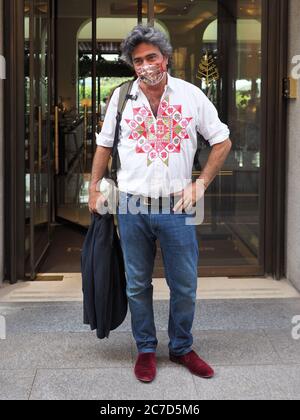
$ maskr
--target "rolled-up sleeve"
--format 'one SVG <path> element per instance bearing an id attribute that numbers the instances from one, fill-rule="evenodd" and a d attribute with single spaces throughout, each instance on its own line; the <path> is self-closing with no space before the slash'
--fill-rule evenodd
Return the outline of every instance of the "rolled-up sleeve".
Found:
<path id="1" fill-rule="evenodd" d="M 111 148 L 113 147 L 114 141 L 115 132 L 116 124 L 116 118 L 118 106 L 120 88 L 117 88 L 114 92 L 110 100 L 105 116 L 102 128 L 100 134 L 96 133 L 96 145 Z"/>
<path id="2" fill-rule="evenodd" d="M 210 146 L 220 143 L 227 140 L 230 135 L 230 131 L 227 125 L 221 122 L 219 118 L 218 113 L 214 105 L 200 89 L 199 90 L 198 112 L 198 118 L 197 131 L 209 142 Z"/>

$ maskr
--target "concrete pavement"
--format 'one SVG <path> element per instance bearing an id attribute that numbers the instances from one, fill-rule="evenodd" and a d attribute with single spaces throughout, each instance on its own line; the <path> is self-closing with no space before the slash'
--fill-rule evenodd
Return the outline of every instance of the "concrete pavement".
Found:
<path id="1" fill-rule="evenodd" d="M 122 326 L 112 333 L 108 340 L 98 340 L 89 327 L 82 324 L 82 303 L 76 302 L 0 303 L 0 314 L 6 318 L 6 340 L 0 340 L 0 399 L 61 399 L 128 400 L 132 399 L 161 400 L 244 399 L 300 399 L 300 341 L 291 337 L 300 331 L 292 322 L 293 318 L 300 314 L 300 298 L 287 299 L 211 300 L 198 301 L 194 325 L 194 349 L 216 369 L 216 377 L 208 381 L 191 375 L 184 367 L 173 364 L 168 359 L 168 300 L 158 300 L 154 302 L 156 323 L 158 334 L 158 370 L 156 380 L 150 384 L 138 383 L 133 374 L 136 350 L 130 330 L 130 317 L 129 313 Z"/>

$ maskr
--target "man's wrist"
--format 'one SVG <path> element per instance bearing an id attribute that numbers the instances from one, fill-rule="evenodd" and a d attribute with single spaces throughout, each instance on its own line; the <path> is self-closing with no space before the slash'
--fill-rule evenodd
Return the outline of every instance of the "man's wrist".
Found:
<path id="1" fill-rule="evenodd" d="M 92 193 L 97 192 L 97 182 L 95 185 L 94 183 L 90 185 L 89 188 L 89 193 Z"/>
<path id="2" fill-rule="evenodd" d="M 204 187 L 205 192 L 206 191 L 209 185 L 207 180 L 202 176 L 201 175 L 198 179 L 199 182 L 200 180 L 203 185 Z"/>

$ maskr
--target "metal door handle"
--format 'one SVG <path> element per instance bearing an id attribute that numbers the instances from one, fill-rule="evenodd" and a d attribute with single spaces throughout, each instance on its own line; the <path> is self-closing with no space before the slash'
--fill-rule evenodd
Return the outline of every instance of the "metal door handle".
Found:
<path id="1" fill-rule="evenodd" d="M 55 106 L 55 153 L 55 173 L 58 174 L 59 172 L 59 113 L 58 106 Z"/>
<path id="2" fill-rule="evenodd" d="M 86 170 L 87 160 L 87 139 L 88 121 L 88 112 L 86 104 L 84 107 L 84 170 Z"/>
<path id="3" fill-rule="evenodd" d="M 39 172 L 41 172 L 42 168 L 42 110 L 41 106 L 39 106 L 38 111 L 38 164 Z"/>

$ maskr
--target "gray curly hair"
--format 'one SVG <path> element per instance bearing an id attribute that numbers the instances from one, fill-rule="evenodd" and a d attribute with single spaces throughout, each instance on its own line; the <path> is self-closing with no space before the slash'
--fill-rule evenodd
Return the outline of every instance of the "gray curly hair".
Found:
<path id="1" fill-rule="evenodd" d="M 152 44 L 159 48 L 163 56 L 169 58 L 169 66 L 171 61 L 173 50 L 171 45 L 167 37 L 164 33 L 153 27 L 142 25 L 138 25 L 131 31 L 122 43 L 121 46 L 122 53 L 121 58 L 125 62 L 132 67 L 133 67 L 132 53 L 137 46 L 142 43 Z"/>

